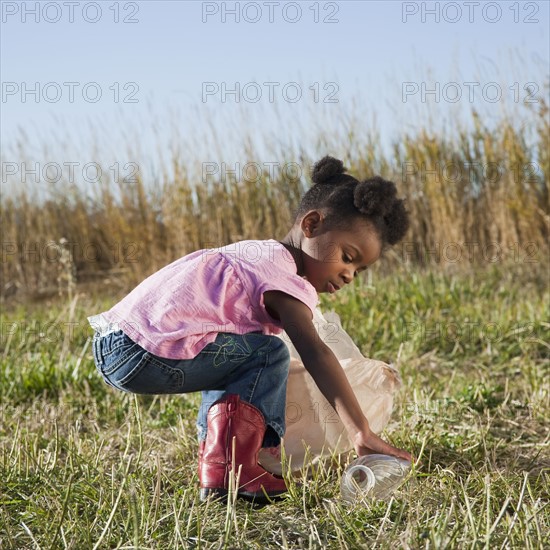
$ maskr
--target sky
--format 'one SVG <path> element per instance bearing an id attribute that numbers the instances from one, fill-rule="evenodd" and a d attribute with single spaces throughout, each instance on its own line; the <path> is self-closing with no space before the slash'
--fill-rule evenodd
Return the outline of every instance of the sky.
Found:
<path id="1" fill-rule="evenodd" d="M 258 163 L 275 161 L 268 145 L 276 143 L 295 151 L 297 147 L 319 154 L 324 147 L 315 142 L 320 133 L 337 134 L 342 123 L 350 118 L 360 131 L 377 131 L 382 148 L 387 148 L 404 132 L 413 132 L 421 125 L 454 128 L 475 108 L 490 122 L 507 110 L 520 108 L 526 100 L 533 105 L 548 95 L 549 51 L 549 2 L 410 2 L 392 1 L 288 2 L 116 1 L 96 2 L 1 2 L 2 16 L 0 47 L 2 184 L 15 181 L 23 186 L 33 177 L 21 178 L 21 162 L 58 165 L 66 173 L 66 163 L 75 163 L 77 173 L 86 163 L 100 161 L 128 174 L 139 158 L 139 170 L 150 179 L 167 167 L 167 160 L 175 150 L 184 163 L 246 163 L 242 150 L 247 139 L 258 153 Z"/>

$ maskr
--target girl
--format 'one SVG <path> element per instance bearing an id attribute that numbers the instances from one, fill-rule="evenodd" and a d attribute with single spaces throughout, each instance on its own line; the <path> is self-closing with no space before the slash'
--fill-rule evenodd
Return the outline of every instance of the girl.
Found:
<path id="1" fill-rule="evenodd" d="M 199 250 L 173 262 L 146 279 L 109 311 L 88 319 L 95 330 L 93 350 L 96 367 L 108 384 L 122 391 L 146 394 L 161 394 L 203 391 L 198 417 L 200 499 L 226 496 L 232 467 L 239 476 L 238 496 L 264 503 L 286 492 L 285 480 L 266 471 L 258 463 L 259 449 L 278 446 L 285 431 L 285 398 L 290 356 L 285 342 L 273 335 L 286 331 L 317 386 L 342 420 L 358 455 L 381 452 L 410 460 L 412 455 L 385 442 L 372 432 L 337 358 L 319 338 L 312 319 L 319 293 L 334 293 L 353 281 L 354 276 L 378 260 L 384 248 L 402 239 L 410 223 L 402 200 L 396 197 L 396 185 L 379 177 L 360 182 L 347 174 L 341 160 L 326 156 L 314 165 L 312 173 L 313 186 L 302 199 L 292 228 L 283 240 L 246 240 L 219 248 Z"/>

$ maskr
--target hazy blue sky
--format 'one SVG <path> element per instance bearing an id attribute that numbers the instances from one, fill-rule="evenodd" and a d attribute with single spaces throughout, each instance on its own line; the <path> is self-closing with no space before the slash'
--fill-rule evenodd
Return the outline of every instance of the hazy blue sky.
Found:
<path id="1" fill-rule="evenodd" d="M 2 90 L 1 117 L 2 161 L 18 161 L 17 139 L 30 158 L 43 161 L 89 160 L 89 139 L 95 127 L 99 150 L 108 152 L 108 161 L 129 162 L 125 144 L 140 145 L 152 165 L 169 149 L 174 132 L 185 142 L 194 142 L 193 151 L 181 152 L 185 158 L 212 159 L 235 161 L 246 128 L 261 150 L 261 142 L 302 143 L 312 139 L 313 119 L 335 121 L 360 112 L 364 129 L 376 124 L 386 145 L 403 129 L 412 130 L 419 118 L 432 116 L 433 124 L 449 123 L 474 107 L 489 118 L 525 100 L 547 94 L 549 55 L 549 2 L 402 2 L 398 1 L 282 2 L 206 2 L 185 1 L 109 2 L 2 2 L 1 70 Z M 240 85 L 239 103 L 231 93 L 222 97 L 221 88 L 234 89 Z M 208 131 L 218 136 L 220 142 L 217 147 L 208 139 Z M 39 97 L 25 92 L 38 86 Z M 238 6 L 240 21 L 229 11 Z M 205 87 L 219 92 L 204 96 Z M 303 96 L 293 101 L 298 90 L 296 82 Z M 330 132 L 330 122 L 319 123 Z M 93 102 L 99 90 L 102 99 Z"/>

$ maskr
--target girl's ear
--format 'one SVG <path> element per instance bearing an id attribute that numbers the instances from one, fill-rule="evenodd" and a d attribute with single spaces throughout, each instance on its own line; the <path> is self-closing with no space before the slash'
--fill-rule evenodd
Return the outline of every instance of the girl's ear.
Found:
<path id="1" fill-rule="evenodd" d="M 310 238 L 318 234 L 321 227 L 323 218 L 320 212 L 316 210 L 312 210 L 305 214 L 305 215 L 302 219 L 300 226 L 305 237 Z"/>

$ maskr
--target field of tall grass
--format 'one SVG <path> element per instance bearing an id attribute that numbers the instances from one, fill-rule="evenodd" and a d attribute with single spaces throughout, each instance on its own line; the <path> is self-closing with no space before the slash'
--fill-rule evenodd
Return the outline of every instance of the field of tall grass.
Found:
<path id="1" fill-rule="evenodd" d="M 22 182 L 23 168 L 12 175 L 3 172 L 4 186 L 14 190 L 2 200 L 2 251 L 0 296 L 42 297 L 54 294 L 70 280 L 81 282 L 105 280 L 125 285 L 136 283 L 146 275 L 190 251 L 246 238 L 282 238 L 290 228 L 299 198 L 311 183 L 309 175 L 312 164 L 328 152 L 335 153 L 334 137 L 318 137 L 319 157 L 311 159 L 302 149 L 288 149 L 272 144 L 270 155 L 259 155 L 249 139 L 242 159 L 226 159 L 221 156 L 215 161 L 184 160 L 177 146 L 166 170 L 152 181 L 144 181 L 139 168 L 147 163 L 135 153 L 129 166 L 101 167 L 102 180 L 90 185 L 82 171 L 63 171 L 59 177 L 43 163 L 38 166 L 41 183 L 35 185 L 31 174 Z M 453 135 L 433 134 L 421 127 L 415 134 L 396 137 L 391 154 L 382 151 L 374 134 L 356 138 L 352 121 L 336 136 L 350 172 L 360 178 L 378 174 L 396 182 L 410 209 L 412 226 L 404 241 L 387 257 L 386 266 L 401 263 L 446 265 L 452 267 L 477 264 L 538 262 L 547 256 L 550 221 L 550 197 L 548 188 L 550 123 L 548 106 L 542 97 L 536 107 L 526 106 L 522 124 L 516 124 L 514 116 L 505 116 L 493 127 L 487 128 L 474 110 L 468 129 L 457 126 Z M 22 150 L 17 152 L 20 163 L 35 166 Z"/>
<path id="2" fill-rule="evenodd" d="M 530 124 L 518 126 L 507 116 L 489 130 L 473 112 L 471 130 L 459 129 L 451 136 L 421 130 L 397 139 L 391 155 L 382 153 L 375 138 L 356 140 L 351 129 L 339 144 L 351 173 L 363 178 L 377 173 L 396 182 L 411 211 L 412 226 L 406 238 L 364 276 L 336 296 L 322 296 L 323 310 L 335 309 L 344 326 L 366 356 L 395 363 L 404 379 L 391 422 L 382 436 L 418 457 L 411 477 L 389 502 L 368 501 L 350 507 L 339 498 L 340 470 L 327 461 L 314 469 L 312 476 L 290 481 L 290 492 L 284 501 L 262 508 L 231 499 L 226 505 L 198 501 L 195 419 L 199 395 L 135 396 L 111 390 L 97 375 L 91 355 L 91 332 L 85 317 L 108 308 L 143 277 L 189 251 L 245 238 L 283 238 L 292 223 L 292 211 L 309 183 L 309 168 L 322 155 L 335 152 L 320 140 L 316 159 L 299 150 L 273 150 L 268 160 L 280 159 L 281 170 L 270 172 L 251 145 L 239 166 L 249 165 L 236 181 L 211 165 L 195 161 L 195 175 L 180 155 L 174 153 L 169 170 L 154 181 L 145 181 L 138 170 L 133 181 L 107 179 L 92 187 L 61 180 L 46 191 L 19 185 L 1 201 L 2 233 L 0 344 L 0 549 L 55 548 L 313 548 L 548 548 L 550 527 L 550 345 L 548 240 L 550 221 L 548 178 L 550 171 L 548 106 L 542 101 L 528 113 Z"/>

